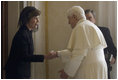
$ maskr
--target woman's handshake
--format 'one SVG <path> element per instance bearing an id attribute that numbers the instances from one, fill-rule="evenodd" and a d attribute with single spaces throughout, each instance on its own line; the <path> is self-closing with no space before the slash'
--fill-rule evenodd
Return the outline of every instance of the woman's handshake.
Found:
<path id="1" fill-rule="evenodd" d="M 46 59 L 52 59 L 58 57 L 58 53 L 53 51 L 50 52 L 43 57 Z"/>

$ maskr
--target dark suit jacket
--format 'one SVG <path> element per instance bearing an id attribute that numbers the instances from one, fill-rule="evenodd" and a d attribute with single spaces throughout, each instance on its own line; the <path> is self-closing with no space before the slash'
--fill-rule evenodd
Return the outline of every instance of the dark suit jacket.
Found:
<path id="1" fill-rule="evenodd" d="M 100 27 L 98 26 L 101 31 L 103 34 L 107 44 L 107 48 L 104 49 L 104 53 L 107 54 L 108 53 L 112 54 L 115 59 L 117 55 L 117 51 L 116 48 L 113 43 L 112 38 L 110 34 L 110 32 L 108 28 L 104 27 Z"/>
<path id="2" fill-rule="evenodd" d="M 33 55 L 34 50 L 33 45 L 32 35 L 32 31 L 29 31 L 27 27 L 25 26 L 21 26 L 23 27 L 20 27 L 18 31 L 14 37 L 14 39 L 13 39 L 11 48 L 9 57 L 7 63 L 5 67 L 7 75 L 8 74 L 13 74 L 18 75 L 24 77 L 22 76 L 30 77 L 31 72 L 30 71 L 30 62 L 43 62 L 44 58 L 44 56 L 42 55 Z"/>

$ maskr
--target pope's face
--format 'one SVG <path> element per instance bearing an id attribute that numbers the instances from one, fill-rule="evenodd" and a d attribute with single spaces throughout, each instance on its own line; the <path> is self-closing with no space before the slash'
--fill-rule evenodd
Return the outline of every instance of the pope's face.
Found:
<path id="1" fill-rule="evenodd" d="M 39 16 L 35 16 L 31 18 L 28 24 L 30 29 L 32 29 L 32 30 L 38 27 L 39 20 Z"/>
<path id="2" fill-rule="evenodd" d="M 71 16 L 68 16 L 68 24 L 70 24 L 72 28 L 74 28 L 76 24 L 76 20 L 75 17 Z"/>
<path id="3" fill-rule="evenodd" d="M 86 16 L 87 20 L 88 20 L 95 24 L 95 19 L 92 13 L 90 12 L 86 14 Z"/>

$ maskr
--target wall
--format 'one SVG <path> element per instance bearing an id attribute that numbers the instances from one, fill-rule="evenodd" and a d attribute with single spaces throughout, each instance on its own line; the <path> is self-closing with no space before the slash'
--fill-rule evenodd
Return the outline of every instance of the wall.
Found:
<path id="1" fill-rule="evenodd" d="M 65 49 L 68 42 L 68 39 L 70 35 L 71 29 L 69 25 L 68 26 L 68 22 L 66 16 L 66 12 L 68 5 L 68 4 L 61 2 L 48 2 L 48 33 L 49 47 L 49 51 L 54 50 L 58 50 Z M 50 60 L 49 63 L 49 78 L 59 78 L 59 73 L 57 72 L 63 68 L 63 65 L 59 59 L 52 59 L 54 60 Z"/>
<path id="2" fill-rule="evenodd" d="M 12 40 L 15 34 L 18 29 L 17 25 L 19 16 L 19 2 L 15 1 L 11 2 L 8 2 L 8 54 L 10 52 L 11 44 L 12 44 Z"/>

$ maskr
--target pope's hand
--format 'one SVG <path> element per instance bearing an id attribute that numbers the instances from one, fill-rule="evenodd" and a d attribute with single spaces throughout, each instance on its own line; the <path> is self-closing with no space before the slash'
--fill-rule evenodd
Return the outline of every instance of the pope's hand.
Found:
<path id="1" fill-rule="evenodd" d="M 52 50 L 52 51 L 49 52 L 49 54 L 53 55 L 57 55 L 57 52 L 56 52 Z"/>
<path id="2" fill-rule="evenodd" d="M 64 71 L 63 69 L 59 71 L 61 79 L 62 78 L 63 79 L 67 79 L 68 77 L 68 76 Z"/>

